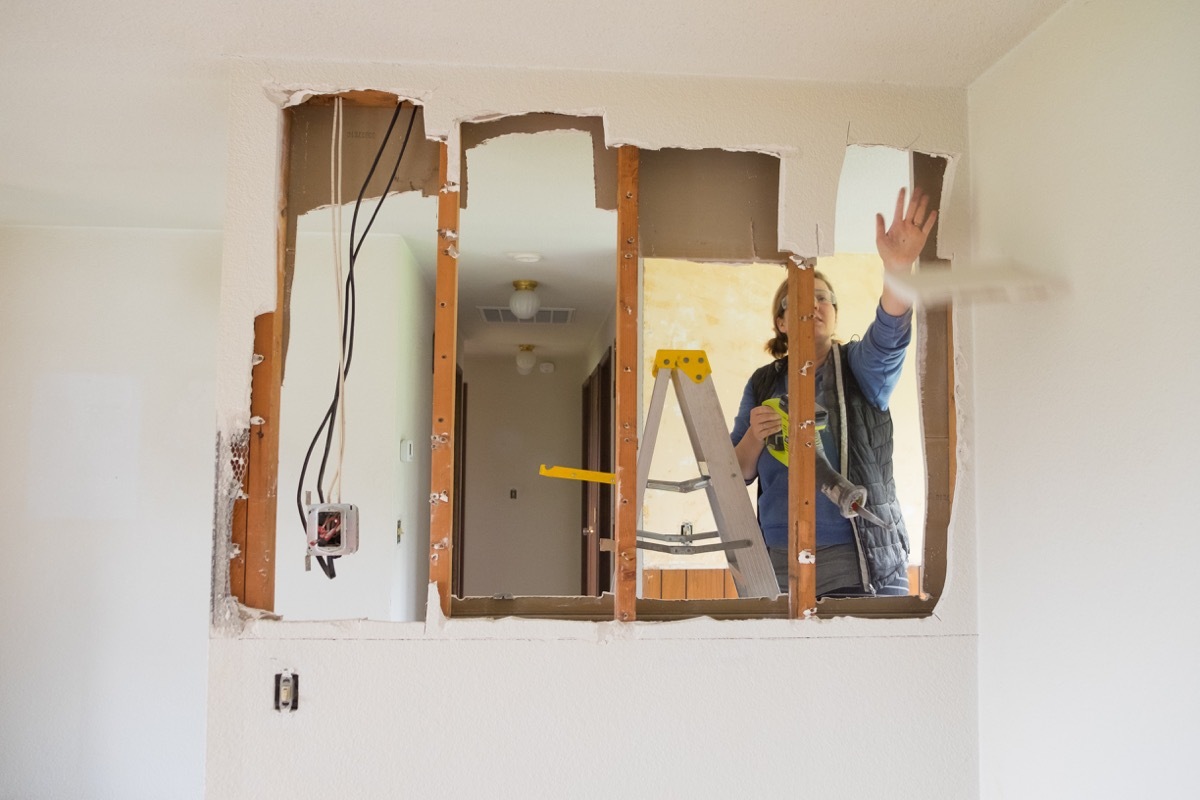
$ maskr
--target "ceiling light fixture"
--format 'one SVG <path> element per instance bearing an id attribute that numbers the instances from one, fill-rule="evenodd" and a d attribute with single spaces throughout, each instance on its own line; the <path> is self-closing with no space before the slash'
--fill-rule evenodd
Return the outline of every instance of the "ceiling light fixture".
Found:
<path id="1" fill-rule="evenodd" d="M 509 307 L 511 311 L 518 319 L 525 320 L 532 319 L 537 313 L 540 308 L 540 300 L 535 291 L 538 285 L 538 281 L 530 280 L 514 280 L 513 285 L 515 290 L 509 300 Z"/>
<path id="2" fill-rule="evenodd" d="M 518 346 L 518 352 L 516 359 L 517 372 L 521 375 L 528 375 L 532 372 L 537 360 L 533 352 L 535 345 L 527 344 L 522 344 Z"/>

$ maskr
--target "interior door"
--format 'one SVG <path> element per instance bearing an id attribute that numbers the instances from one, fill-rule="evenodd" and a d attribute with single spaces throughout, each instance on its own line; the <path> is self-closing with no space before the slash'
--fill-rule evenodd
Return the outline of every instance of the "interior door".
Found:
<path id="1" fill-rule="evenodd" d="M 611 545 L 613 534 L 613 485 L 604 483 L 583 482 L 581 492 L 582 500 L 581 509 L 582 547 L 581 594 L 595 596 L 612 589 L 612 551 L 605 541 Z M 612 367 L 612 347 L 604 355 L 583 385 L 582 395 L 583 413 L 582 439 L 584 469 L 610 473 L 614 468 L 613 413 L 614 377 Z"/>

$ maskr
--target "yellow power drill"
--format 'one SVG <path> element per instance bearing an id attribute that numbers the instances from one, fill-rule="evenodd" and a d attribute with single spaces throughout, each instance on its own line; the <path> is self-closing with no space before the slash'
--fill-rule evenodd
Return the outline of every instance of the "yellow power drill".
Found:
<path id="1" fill-rule="evenodd" d="M 888 528 L 888 524 L 865 508 L 869 496 L 865 487 L 852 484 L 832 467 L 826 456 L 820 434 L 827 427 L 828 413 L 820 404 L 816 404 L 814 410 L 815 424 L 816 468 L 817 484 L 821 492 L 837 506 L 842 516 L 846 518 L 860 516 L 870 522 Z M 789 446 L 789 417 L 787 396 L 766 399 L 763 404 L 777 412 L 781 416 L 782 430 L 766 438 L 765 444 L 767 451 L 785 466 L 789 464 L 788 454 Z"/>

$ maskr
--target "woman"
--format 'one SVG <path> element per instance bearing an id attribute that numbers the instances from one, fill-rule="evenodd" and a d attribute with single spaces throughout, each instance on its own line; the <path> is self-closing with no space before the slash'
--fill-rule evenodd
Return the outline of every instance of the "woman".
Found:
<path id="1" fill-rule="evenodd" d="M 900 373 L 911 336 L 912 307 L 885 283 L 875 318 L 861 340 L 842 343 L 835 339 L 838 301 L 826 276 L 816 271 L 814 282 L 814 319 L 816 403 L 827 411 L 828 422 L 819 433 L 825 454 L 833 468 L 868 490 L 866 510 L 884 524 L 869 521 L 866 515 L 845 519 L 831 500 L 816 494 L 817 596 L 902 595 L 908 594 L 907 567 L 909 546 L 892 476 L 892 424 L 887 405 Z M 787 395 L 786 280 L 777 290 L 773 304 L 775 336 L 766 347 L 776 360 L 755 372 L 747 383 L 731 437 L 746 482 L 759 478 L 759 520 L 782 592 L 787 592 L 788 508 L 787 466 L 764 445 L 769 438 L 783 429 L 780 414 L 763 401 Z M 891 227 L 886 228 L 881 214 L 876 216 L 877 248 L 888 275 L 909 274 L 938 215 L 937 211 L 927 212 L 927 197 L 917 188 L 906 208 L 904 188 L 900 190 Z M 853 454 L 842 471 L 843 449 Z"/>

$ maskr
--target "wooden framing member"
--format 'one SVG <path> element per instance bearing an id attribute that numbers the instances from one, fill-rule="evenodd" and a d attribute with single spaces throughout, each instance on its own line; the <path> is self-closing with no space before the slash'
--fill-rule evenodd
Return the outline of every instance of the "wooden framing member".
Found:
<path id="1" fill-rule="evenodd" d="M 805 259 L 800 265 L 789 259 L 786 319 L 789 351 L 788 366 L 789 426 L 788 516 L 789 522 L 788 554 L 789 618 L 798 619 L 814 614 L 816 608 L 815 443 L 815 354 L 813 308 L 815 259 Z"/>
<path id="2" fill-rule="evenodd" d="M 453 518 L 454 498 L 459 488 L 454 485 L 455 404 L 457 341 L 459 190 L 448 182 L 448 145 L 441 143 L 439 177 L 437 267 L 435 299 L 434 355 L 430 516 L 429 580 L 437 585 L 442 613 L 448 617 L 451 612 L 453 548 L 454 544 Z"/>
<path id="3" fill-rule="evenodd" d="M 282 352 L 285 318 L 284 277 L 289 271 L 295 251 L 296 225 L 294 216 L 289 212 L 290 158 L 291 115 L 285 111 L 282 118 L 284 150 L 280 162 L 277 220 L 276 297 L 275 311 L 257 316 L 254 321 L 254 338 L 251 374 L 250 425 L 245 482 L 246 491 L 244 537 L 239 546 L 241 562 L 231 565 L 231 592 L 247 607 L 274 611 L 276 529 L 277 525 L 280 402 L 283 362 Z M 236 524 L 238 515 L 235 504 L 235 537 L 239 535 Z"/>
<path id="4" fill-rule="evenodd" d="M 618 151 L 617 258 L 615 377 L 616 388 L 615 411 L 616 428 L 615 553 L 614 620 L 626 621 L 636 620 L 637 553 L 636 549 L 638 426 L 638 349 L 640 318 L 638 296 L 639 257 L 638 200 L 639 148 L 624 145 Z"/>
<path id="5" fill-rule="evenodd" d="M 263 356 L 262 361 L 252 368 L 251 412 L 247 473 L 247 520 L 245 538 L 245 560 L 244 594 L 239 598 L 245 606 L 272 611 L 274 606 L 276 526 L 281 374 L 282 315 L 277 311 L 259 315 L 255 320 L 254 354 Z"/>

